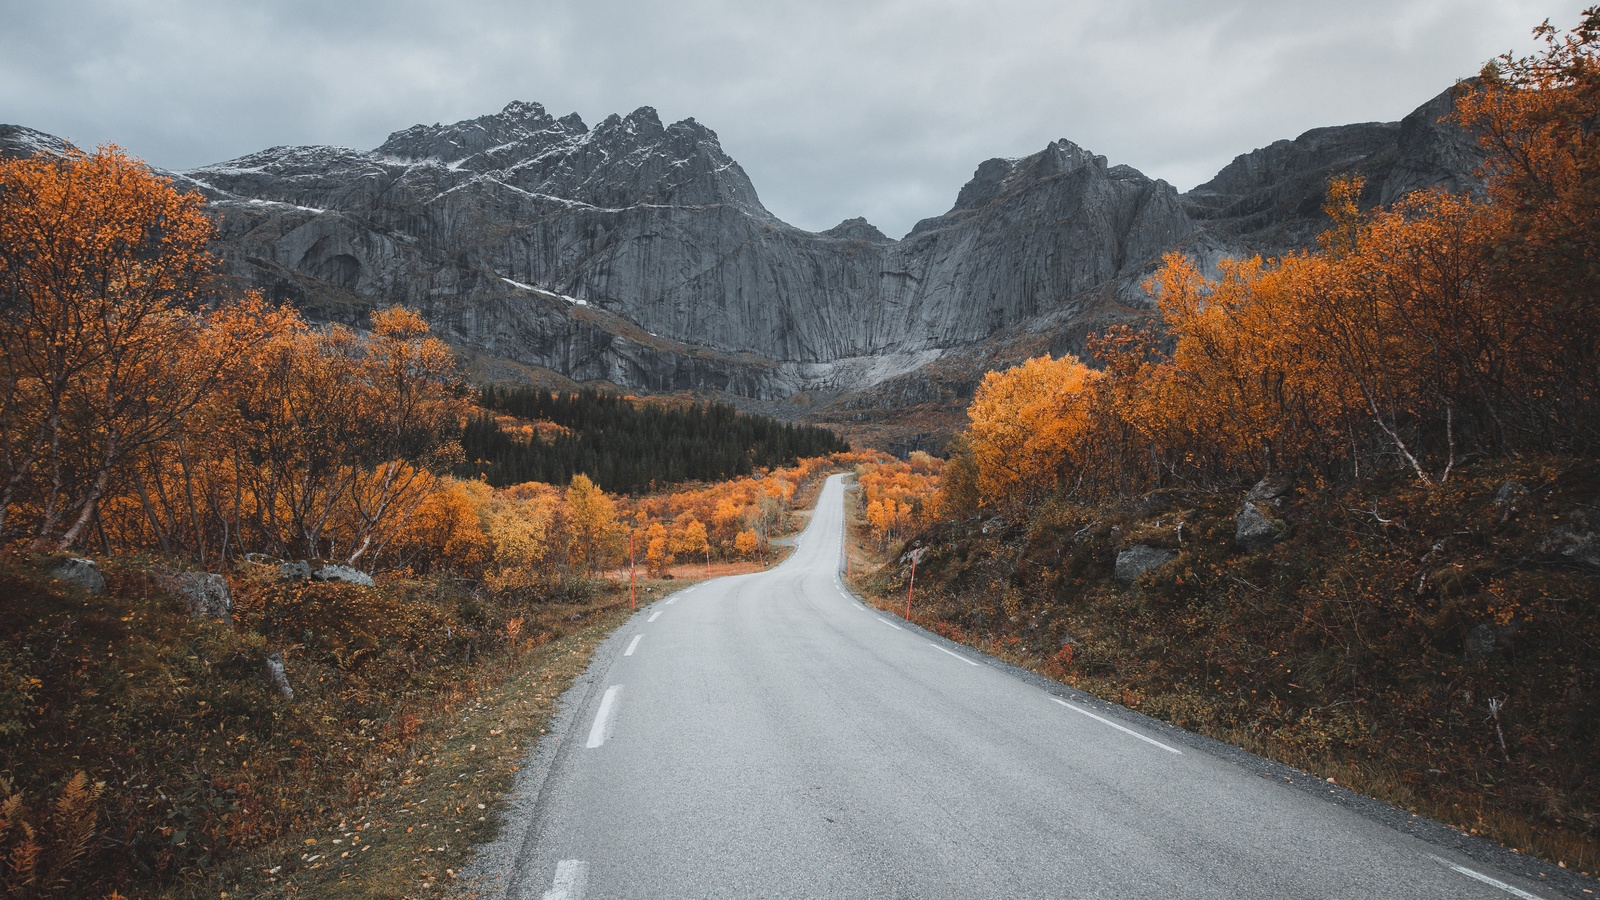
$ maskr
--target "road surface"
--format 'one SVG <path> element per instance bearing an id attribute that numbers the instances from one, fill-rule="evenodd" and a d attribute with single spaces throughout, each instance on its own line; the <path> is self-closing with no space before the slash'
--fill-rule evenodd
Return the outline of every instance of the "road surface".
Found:
<path id="1" fill-rule="evenodd" d="M 644 609 L 605 643 L 542 748 L 543 762 L 499 852 L 506 858 L 489 892 L 520 900 L 669 898 L 1486 898 L 1569 896 L 1556 886 L 1388 826 L 1338 800 L 1348 793 L 1274 764 L 1244 765 L 1210 742 L 1044 682 L 922 632 L 855 601 L 837 579 L 842 533 L 842 480 L 836 475 L 823 488 L 816 512 L 789 560 L 770 571 L 701 583 Z"/>

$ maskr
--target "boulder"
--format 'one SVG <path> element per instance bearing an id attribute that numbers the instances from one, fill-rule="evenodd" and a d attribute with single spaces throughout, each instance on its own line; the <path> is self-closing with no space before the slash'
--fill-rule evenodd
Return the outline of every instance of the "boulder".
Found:
<path id="1" fill-rule="evenodd" d="M 284 699 L 292 701 L 295 695 L 287 678 L 286 669 L 281 654 L 272 652 L 266 660 L 266 672 L 268 680 L 276 693 Z"/>
<path id="2" fill-rule="evenodd" d="M 284 580 L 338 581 L 373 587 L 374 582 L 371 576 L 350 566 L 301 560 L 282 563 L 279 567 L 280 577 Z"/>
<path id="3" fill-rule="evenodd" d="M 1558 528 L 1550 533 L 1544 542 L 1542 549 L 1545 553 L 1558 560 L 1591 570 L 1600 570 L 1600 535 L 1593 531 L 1582 531 L 1563 528 Z"/>
<path id="4" fill-rule="evenodd" d="M 1529 494 L 1528 488 L 1513 480 L 1508 480 L 1500 486 L 1496 493 L 1494 503 L 1497 508 L 1515 507 L 1519 502 Z"/>
<path id="5" fill-rule="evenodd" d="M 1177 556 L 1172 551 L 1143 545 L 1136 545 L 1118 554 L 1115 564 L 1115 580 L 1119 586 L 1126 588 L 1144 574 L 1169 562 Z"/>
<path id="6" fill-rule="evenodd" d="M 1274 473 L 1265 477 L 1252 487 L 1244 499 L 1249 502 L 1266 502 L 1278 500 L 1288 494 L 1293 486 L 1293 480 L 1288 475 L 1281 473 Z"/>
<path id="7" fill-rule="evenodd" d="M 1481 623 L 1470 630 L 1463 644 L 1463 655 L 1469 661 L 1479 662 L 1490 659 L 1499 651 L 1510 647 L 1515 636 L 1521 629 L 1521 622 L 1514 621 L 1501 627 L 1490 623 Z"/>
<path id="8" fill-rule="evenodd" d="M 70 582 L 78 585 L 91 595 L 96 595 L 105 592 L 106 581 L 93 560 L 82 558 L 68 558 L 55 565 L 50 571 L 50 575 L 57 580 Z"/>
<path id="9" fill-rule="evenodd" d="M 349 566 L 332 564 L 325 564 L 315 572 L 314 579 L 325 581 L 341 581 L 366 586 L 374 586 L 374 581 L 370 575 Z"/>
<path id="10" fill-rule="evenodd" d="M 1262 550 L 1279 543 L 1288 535 L 1288 525 L 1264 511 L 1258 503 L 1246 500 L 1241 506 L 1235 517 L 1236 531 L 1234 541 L 1235 545 L 1244 550 L 1251 552 Z"/>
<path id="11" fill-rule="evenodd" d="M 223 576 L 213 573 L 168 570 L 157 574 L 158 584 L 182 601 L 192 616 L 211 618 L 231 622 L 233 603 L 228 583 Z"/>

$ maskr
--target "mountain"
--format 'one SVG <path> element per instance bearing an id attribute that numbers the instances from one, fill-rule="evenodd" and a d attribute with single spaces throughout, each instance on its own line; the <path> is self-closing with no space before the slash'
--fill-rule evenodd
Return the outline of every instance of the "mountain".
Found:
<path id="1" fill-rule="evenodd" d="M 1453 111 L 1453 88 L 1431 99 L 1398 123 L 1368 123 L 1312 129 L 1292 141 L 1283 140 L 1237 157 L 1211 180 L 1183 195 L 1185 209 L 1209 234 L 1225 243 L 1231 251 L 1271 255 L 1309 245 L 1327 222 L 1320 209 L 1329 178 L 1351 172 L 1364 176 L 1363 206 L 1390 205 L 1410 191 L 1440 186 L 1453 191 L 1474 190 L 1481 186 L 1474 173 L 1482 158 L 1474 137 L 1443 119 Z"/>
<path id="2" fill-rule="evenodd" d="M 1437 120 L 1450 110 L 1448 91 L 1401 122 L 1325 128 L 1242 155 L 1209 182 L 1186 194 L 1062 139 L 1027 157 L 984 161 L 945 214 L 923 220 L 898 241 L 858 218 L 817 234 L 790 226 L 766 211 L 745 171 L 723 151 L 715 133 L 692 119 L 665 125 L 648 106 L 589 127 L 575 114 L 556 118 L 537 103 L 513 102 L 498 113 L 448 125 L 415 125 L 368 152 L 334 147 L 278 147 L 174 175 L 178 183 L 207 195 L 220 223 L 219 253 L 232 282 L 299 305 L 315 318 L 359 323 L 370 308 L 399 302 L 420 309 L 438 333 L 477 356 L 645 390 L 711 390 L 768 401 L 819 390 L 825 397 L 885 384 L 884 402 L 944 396 L 918 373 L 940 358 L 988 364 L 1007 356 L 996 342 L 1017 348 L 1068 341 L 1091 324 L 1148 306 L 1138 286 L 1167 250 L 1183 249 L 1205 259 L 1303 247 L 1321 226 L 1320 200 L 1328 175 L 1352 170 L 1367 175 L 1369 203 L 1389 202 L 1407 189 L 1434 184 L 1469 188 L 1475 156 L 1470 139 Z M 60 141 L 29 129 L 0 127 L 0 154 L 60 148 Z"/>

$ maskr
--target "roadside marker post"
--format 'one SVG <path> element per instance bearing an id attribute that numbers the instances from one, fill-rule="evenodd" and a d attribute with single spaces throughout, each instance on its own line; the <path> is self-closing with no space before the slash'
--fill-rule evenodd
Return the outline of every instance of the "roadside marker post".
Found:
<path id="1" fill-rule="evenodd" d="M 923 551 L 921 547 L 912 552 L 910 577 L 908 585 L 908 591 L 905 620 L 909 622 L 911 618 L 912 601 L 914 589 L 916 566 Z"/>
<path id="2" fill-rule="evenodd" d="M 630 609 L 637 610 L 636 597 L 636 569 L 635 546 L 635 534 L 630 531 L 629 549 L 630 561 Z"/>

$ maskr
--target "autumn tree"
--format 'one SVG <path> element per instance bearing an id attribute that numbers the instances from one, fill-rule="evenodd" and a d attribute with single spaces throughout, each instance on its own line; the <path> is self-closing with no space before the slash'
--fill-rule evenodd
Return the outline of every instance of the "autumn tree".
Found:
<path id="1" fill-rule="evenodd" d="M 592 482 L 586 475 L 575 475 L 566 491 L 566 503 L 569 517 L 575 556 L 588 574 L 592 575 L 614 563 L 617 554 L 620 532 L 617 525 L 617 512 L 614 500 Z"/>
<path id="2" fill-rule="evenodd" d="M 0 534 L 26 534 L 35 549 L 70 547 L 84 538 L 129 456 L 168 437 L 208 390 L 222 360 L 197 348 L 198 320 L 189 310 L 213 265 L 203 250 L 213 231 L 200 196 L 182 193 L 113 146 L 94 152 L 0 161 L 0 478 Z M 25 508 L 24 522 L 14 514 Z"/>
<path id="3" fill-rule="evenodd" d="M 1056 358 L 1041 355 L 1007 371 L 987 373 L 968 410 L 967 440 L 978 475 L 978 490 L 986 503 L 1017 503 L 1035 499 L 1072 476 L 1060 467 L 1074 446 L 1086 436 L 1093 394 L 1091 388 L 1099 375 L 1070 355 Z"/>
<path id="4" fill-rule="evenodd" d="M 740 557 L 747 559 L 753 558 L 762 544 L 754 529 L 746 529 L 737 534 L 734 541 L 734 549 Z"/>
<path id="5" fill-rule="evenodd" d="M 674 556 L 669 539 L 667 528 L 659 522 L 653 522 L 646 531 L 646 558 L 648 569 L 651 575 L 658 577 L 665 574 L 674 561 Z"/>
<path id="6" fill-rule="evenodd" d="M 671 537 L 671 545 L 673 553 L 679 555 L 688 554 L 703 556 L 709 553 L 708 533 L 704 523 L 695 518 L 691 517 L 677 523 Z"/>
<path id="7" fill-rule="evenodd" d="M 1495 289 L 1519 305 L 1524 318 L 1503 339 L 1516 342 L 1527 351 L 1520 364 L 1518 392 L 1506 412 L 1531 441 L 1570 447 L 1593 446 L 1600 438 L 1600 306 L 1594 286 L 1600 274 L 1600 132 L 1593 124 L 1600 119 L 1600 7 L 1589 7 L 1575 29 L 1563 34 L 1547 22 L 1534 31 L 1544 50 L 1521 58 L 1507 54 L 1486 64 L 1479 79 L 1457 89 L 1456 119 L 1479 136 L 1486 155 L 1484 173 L 1498 228 L 1493 241 Z"/>

